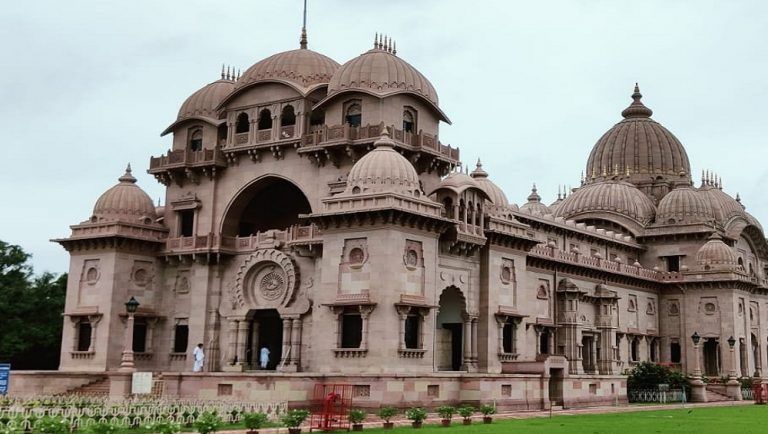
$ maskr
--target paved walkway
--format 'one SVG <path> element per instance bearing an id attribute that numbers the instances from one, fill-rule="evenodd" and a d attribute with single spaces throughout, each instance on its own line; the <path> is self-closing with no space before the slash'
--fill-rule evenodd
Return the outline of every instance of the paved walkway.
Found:
<path id="1" fill-rule="evenodd" d="M 683 408 L 719 407 L 745 405 L 754 405 L 754 401 L 723 401 L 721 402 L 697 403 L 654 405 L 627 405 L 592 407 L 551 411 L 552 416 L 590 414 L 598 414 L 664 410 L 673 410 Z M 494 419 L 521 419 L 541 417 L 550 417 L 550 411 L 532 410 L 526 411 L 503 412 L 493 415 Z M 283 434 L 288 432 L 287 428 L 266 428 L 258 430 L 260 434 Z M 365 428 L 381 428 L 381 422 L 376 416 L 370 416 L 373 420 L 363 424 Z M 411 422 L 403 418 L 391 420 L 397 426 L 409 426 Z M 424 423 L 440 424 L 440 418 L 432 414 Z M 247 430 L 232 430 L 230 431 L 219 431 L 220 434 L 245 434 Z M 482 417 L 480 414 L 473 416 L 473 423 L 481 423 Z M 461 425 L 461 417 L 453 417 L 453 425 Z M 308 426 L 304 426 L 302 432 L 308 432 Z"/>

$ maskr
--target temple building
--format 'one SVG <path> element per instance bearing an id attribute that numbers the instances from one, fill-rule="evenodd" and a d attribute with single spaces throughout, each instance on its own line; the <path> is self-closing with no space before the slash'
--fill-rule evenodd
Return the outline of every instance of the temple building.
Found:
<path id="1" fill-rule="evenodd" d="M 161 134 L 173 136 L 171 150 L 150 160 L 149 173 L 165 186 L 164 206 L 156 206 L 128 169 L 66 238 L 56 239 L 71 255 L 59 375 L 87 382 L 110 380 L 115 372 L 161 372 L 165 395 L 301 401 L 310 397 L 314 382 L 352 383 L 360 406 L 490 402 L 510 409 L 621 403 L 627 399 L 625 372 L 643 360 L 666 364 L 687 373 L 721 378 L 735 368 L 739 376 L 762 377 L 768 366 L 768 244 L 761 226 L 709 171 L 696 183 L 684 145 L 652 116 L 637 86 L 618 120 L 591 148 L 580 184 L 548 206 L 535 189 L 516 206 L 479 162 L 463 165 L 459 150 L 439 142 L 440 123 L 450 123 L 429 80 L 399 54 L 389 38 L 377 35 L 373 47 L 343 64 L 310 49 L 303 31 L 299 48 L 267 57 L 239 74 L 229 69 L 184 100 L 175 120 Z M 203 372 L 192 372 L 192 349 L 201 342 L 206 355 Z M 259 354 L 265 346 L 271 354 L 265 370 L 260 367 Z M 125 303 L 133 297 L 139 304 L 135 313 L 127 313 Z M 731 357 L 727 339 L 735 337 L 735 357 Z"/>

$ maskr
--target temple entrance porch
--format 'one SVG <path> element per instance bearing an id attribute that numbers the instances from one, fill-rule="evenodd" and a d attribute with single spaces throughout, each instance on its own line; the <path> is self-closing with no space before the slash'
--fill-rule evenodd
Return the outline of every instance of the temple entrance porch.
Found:
<path id="1" fill-rule="evenodd" d="M 282 358 L 283 322 L 276 309 L 251 310 L 246 318 L 248 325 L 248 332 L 246 342 L 246 348 L 245 369 L 250 370 L 275 370 L 280 362 Z M 269 352 L 268 362 L 265 368 L 261 368 L 260 359 L 262 348 L 266 348 Z"/>

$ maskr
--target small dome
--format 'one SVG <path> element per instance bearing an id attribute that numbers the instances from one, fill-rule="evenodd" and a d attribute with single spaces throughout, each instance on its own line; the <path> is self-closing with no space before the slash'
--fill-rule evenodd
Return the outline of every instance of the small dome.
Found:
<path id="1" fill-rule="evenodd" d="M 142 223 L 154 223 L 157 217 L 155 206 L 148 194 L 136 185 L 136 178 L 132 177 L 130 164 L 129 164 L 124 175 L 119 178 L 119 183 L 108 190 L 100 196 L 95 205 L 92 214 L 96 220 L 118 220 Z"/>
<path id="2" fill-rule="evenodd" d="M 507 198 L 503 190 L 490 180 L 487 172 L 483 170 L 481 161 L 478 159 L 475 170 L 469 175 L 476 183 L 489 197 L 491 203 L 487 204 L 486 209 L 491 215 L 500 216 L 506 216 L 510 206 Z"/>
<path id="3" fill-rule="evenodd" d="M 291 84 L 301 89 L 306 89 L 318 84 L 324 84 L 328 82 L 339 67 L 338 63 L 329 57 L 305 48 L 278 53 L 258 62 L 246 70 L 236 82 L 235 89 L 239 89 L 261 81 L 279 81 Z"/>
<path id="4" fill-rule="evenodd" d="M 656 215 L 656 223 L 661 225 L 668 224 L 707 223 L 714 221 L 714 212 L 710 203 L 704 199 L 700 193 L 688 186 L 676 188 L 661 199 Z"/>
<path id="5" fill-rule="evenodd" d="M 696 255 L 697 264 L 707 269 L 711 267 L 734 267 L 738 264 L 738 260 L 734 252 L 728 245 L 723 242 L 721 237 L 715 232 L 709 239 L 698 251 Z"/>
<path id="6" fill-rule="evenodd" d="M 710 183 L 706 183 L 698 189 L 698 193 L 702 196 L 705 202 L 709 204 L 717 221 L 722 224 L 727 223 L 731 218 L 739 216 L 746 218 L 744 209 L 738 201 L 723 191 L 718 187 Z"/>
<path id="7" fill-rule="evenodd" d="M 537 214 L 544 215 L 551 214 L 550 210 L 545 204 L 541 202 L 541 198 L 537 191 L 536 185 L 534 183 L 532 187 L 531 194 L 527 198 L 527 202 L 520 207 L 520 211 L 526 212 L 532 214 Z"/>
<path id="8" fill-rule="evenodd" d="M 597 183 L 585 185 L 566 198 L 560 205 L 555 213 L 555 217 L 573 218 L 587 213 L 602 212 L 618 214 L 644 226 L 652 221 L 655 213 L 655 208 L 650 198 L 630 183 L 619 181 L 604 181 Z"/>
<path id="9" fill-rule="evenodd" d="M 634 183 L 660 178 L 678 182 L 682 179 L 690 180 L 691 171 L 688 156 L 682 144 L 669 130 L 650 118 L 653 112 L 641 102 L 642 95 L 637 85 L 632 95 L 633 103 L 621 113 L 624 119 L 605 133 L 594 146 L 589 156 L 586 169 L 587 183 L 598 182 L 612 176 L 619 176 Z"/>
<path id="10" fill-rule="evenodd" d="M 234 82 L 225 78 L 222 72 L 222 79 L 213 82 L 200 89 L 187 98 L 180 108 L 177 119 L 178 120 L 195 116 L 209 117 L 215 119 L 218 117 L 216 108 L 225 97 L 231 93 L 234 88 Z"/>
<path id="11" fill-rule="evenodd" d="M 374 144 L 375 148 L 356 162 L 350 171 L 347 180 L 346 194 L 393 192 L 419 197 L 422 193 L 417 172 L 411 163 L 404 157 L 394 150 L 394 143 L 389 136 L 388 129 L 384 128 L 382 135 Z"/>

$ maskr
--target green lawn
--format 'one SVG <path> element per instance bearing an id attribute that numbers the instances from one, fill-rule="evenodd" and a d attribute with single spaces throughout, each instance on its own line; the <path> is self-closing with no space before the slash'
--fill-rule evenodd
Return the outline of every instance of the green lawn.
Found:
<path id="1" fill-rule="evenodd" d="M 435 425 L 424 426 L 419 432 L 424 434 L 431 433 L 480 433 L 484 434 L 503 433 L 566 433 L 570 434 L 585 433 L 618 433 L 622 434 L 641 433 L 693 433 L 697 434 L 714 433 L 768 433 L 768 406 L 745 406 L 702 408 L 681 408 L 673 410 L 646 411 L 623 413 L 565 416 L 555 416 L 551 418 L 536 418 L 508 420 L 495 420 L 493 424 L 486 425 L 479 421 L 470 426 L 463 426 L 455 420 L 451 428 L 446 428 Z M 401 427 L 394 430 L 402 434 L 406 431 L 414 431 L 409 427 Z M 364 433 L 388 432 L 381 429 L 366 429 Z"/>

